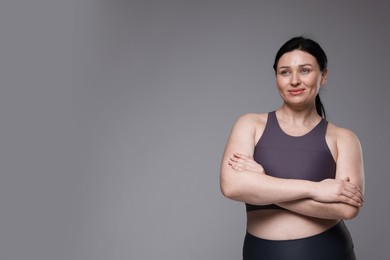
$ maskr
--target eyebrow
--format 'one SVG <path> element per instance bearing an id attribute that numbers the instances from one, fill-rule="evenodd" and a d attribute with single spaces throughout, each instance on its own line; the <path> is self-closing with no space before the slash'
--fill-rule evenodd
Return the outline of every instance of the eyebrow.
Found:
<path id="1" fill-rule="evenodd" d="M 313 67 L 313 65 L 308 63 L 304 64 L 298 65 L 298 67 L 302 67 L 309 66 Z M 291 66 L 283 66 L 279 67 L 279 69 L 291 68 L 289 67 Z"/>

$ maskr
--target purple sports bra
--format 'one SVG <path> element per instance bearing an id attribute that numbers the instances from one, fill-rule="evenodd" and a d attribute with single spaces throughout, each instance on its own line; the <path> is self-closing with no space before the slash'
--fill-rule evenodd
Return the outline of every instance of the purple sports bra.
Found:
<path id="1" fill-rule="evenodd" d="M 275 111 L 269 113 L 265 129 L 260 139 L 255 147 L 254 154 L 254 160 L 263 166 L 266 173 L 271 176 L 279 178 L 296 179 L 300 179 L 314 181 L 320 181 L 329 178 L 335 178 L 336 165 L 325 139 L 328 122 L 323 119 L 309 132 L 305 135 L 296 137 L 288 135 L 281 129 L 276 117 Z M 266 205 L 256 205 L 246 204 L 246 211 L 265 209 L 284 209 L 274 204 Z"/>

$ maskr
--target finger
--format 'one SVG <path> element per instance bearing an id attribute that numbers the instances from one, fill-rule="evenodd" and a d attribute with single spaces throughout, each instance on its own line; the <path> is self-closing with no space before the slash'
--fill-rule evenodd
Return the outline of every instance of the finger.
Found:
<path id="1" fill-rule="evenodd" d="M 233 153 L 234 156 L 238 158 L 245 159 L 251 159 L 251 157 L 240 153 Z"/>
<path id="2" fill-rule="evenodd" d="M 247 158 L 247 157 L 241 154 L 237 153 L 232 153 L 234 154 L 230 157 L 232 158 L 246 160 Z"/>
<path id="3" fill-rule="evenodd" d="M 252 167 L 257 165 L 257 161 L 256 163 L 252 158 L 246 157 L 235 157 L 235 159 L 234 160 L 241 163 L 245 164 L 249 166 L 253 166 Z"/>
<path id="4" fill-rule="evenodd" d="M 360 206 L 362 205 L 364 201 L 363 202 L 363 197 L 361 193 L 357 192 L 352 192 L 347 190 L 343 190 L 341 194 L 341 196 L 348 200 L 349 201 L 354 201 L 353 205 L 354 204 L 356 206 Z"/>
<path id="5" fill-rule="evenodd" d="M 229 163 L 238 165 L 239 164 L 244 164 L 243 160 L 235 157 L 231 157 L 229 161 Z"/>
<path id="6" fill-rule="evenodd" d="M 245 164 L 245 160 L 244 160 L 240 158 L 233 157 L 229 159 L 231 160 L 229 161 L 231 161 L 238 164 L 238 163 L 243 164 Z"/>
<path id="7" fill-rule="evenodd" d="M 233 156 L 229 158 L 229 162 L 234 162 L 238 160 L 238 158 L 237 158 Z"/>
<path id="8" fill-rule="evenodd" d="M 352 194 L 358 194 L 360 193 L 358 188 L 356 186 L 350 185 L 348 185 L 344 187 L 343 190 L 344 191 L 348 192 Z"/>
<path id="9" fill-rule="evenodd" d="M 238 171 L 242 171 L 244 170 L 241 166 L 236 163 L 232 161 L 229 161 L 228 164 L 230 165 L 232 169 Z"/>
<path id="10" fill-rule="evenodd" d="M 254 160 L 247 157 L 233 157 L 232 159 L 233 161 L 248 165 L 252 165 L 253 166 L 257 164 Z"/>
<path id="11" fill-rule="evenodd" d="M 362 197 L 361 197 L 359 193 L 355 193 L 348 191 L 344 191 L 342 195 L 345 197 L 350 199 L 354 201 L 360 205 L 364 204 L 363 203 Z"/>
<path id="12" fill-rule="evenodd" d="M 353 195 L 359 197 L 360 200 L 363 201 L 364 201 L 364 196 L 359 187 L 357 186 L 353 187 L 355 188 L 349 190 Z"/>
<path id="13" fill-rule="evenodd" d="M 236 165 L 232 165 L 232 169 L 233 169 L 237 171 L 241 171 L 240 172 L 244 170 L 244 169 Z"/>
<path id="14" fill-rule="evenodd" d="M 232 168 L 238 170 L 245 170 L 246 168 L 246 164 L 241 162 L 242 161 L 234 160 L 235 161 L 231 160 L 229 162 L 229 166 L 230 164 Z"/>
<path id="15" fill-rule="evenodd" d="M 357 207 L 361 207 L 363 204 L 359 202 L 347 197 L 343 197 L 341 200 L 341 202 L 342 202 L 349 205 Z"/>
<path id="16" fill-rule="evenodd" d="M 233 164 L 243 169 L 243 170 L 254 171 L 258 171 L 259 165 L 259 164 L 249 157 L 241 157 L 238 155 L 232 155 L 229 159 L 230 164 Z"/>
<path id="17" fill-rule="evenodd" d="M 362 193 L 359 186 L 356 185 L 352 183 L 348 182 L 347 184 L 346 182 L 345 189 L 347 189 L 349 191 L 356 193 L 360 193 L 360 194 Z"/>
<path id="18" fill-rule="evenodd" d="M 235 152 L 234 151 L 233 156 L 238 158 L 242 158 L 244 156 L 240 153 Z"/>
<path id="19" fill-rule="evenodd" d="M 362 194 L 362 190 L 361 189 L 358 185 L 348 182 L 346 184 L 348 185 L 346 186 L 350 188 L 349 189 L 353 190 L 361 194 Z"/>

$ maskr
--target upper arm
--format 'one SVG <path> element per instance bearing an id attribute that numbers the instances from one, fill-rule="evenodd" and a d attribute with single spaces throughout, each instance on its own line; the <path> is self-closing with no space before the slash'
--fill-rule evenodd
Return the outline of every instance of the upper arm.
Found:
<path id="1" fill-rule="evenodd" d="M 230 156 L 232 152 L 239 152 L 249 156 L 253 155 L 255 138 L 255 126 L 254 122 L 253 115 L 247 114 L 239 117 L 235 123 L 232 129 L 226 145 L 224 153 L 224 157 Z"/>
<path id="2" fill-rule="evenodd" d="M 233 154 L 235 152 L 243 154 L 249 156 L 253 156 L 255 144 L 256 136 L 256 126 L 258 123 L 256 120 L 259 115 L 251 114 L 246 114 L 239 117 L 235 123 L 232 129 L 225 148 L 221 164 L 220 173 L 221 188 L 223 193 L 227 189 L 229 185 L 234 185 L 234 176 L 235 178 L 234 170 L 230 167 L 228 163 L 229 159 Z"/>
<path id="3" fill-rule="evenodd" d="M 357 184 L 363 193 L 364 191 L 364 172 L 362 152 L 361 146 L 359 141 L 357 137 L 354 133 L 349 130 L 345 129 L 339 129 L 337 134 L 337 138 L 336 142 L 337 146 L 337 158 L 336 165 L 337 163 L 336 174 L 336 179 L 343 179 L 349 177 L 351 183 Z"/>

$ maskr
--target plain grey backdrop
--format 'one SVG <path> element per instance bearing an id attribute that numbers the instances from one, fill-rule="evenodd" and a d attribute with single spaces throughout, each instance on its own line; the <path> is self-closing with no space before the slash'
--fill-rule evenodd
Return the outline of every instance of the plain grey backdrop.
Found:
<path id="1" fill-rule="evenodd" d="M 240 114 L 251 112 L 267 112 L 280 106 L 281 101 L 276 90 L 272 64 L 277 49 L 289 38 L 303 34 L 319 42 L 327 53 L 329 60 L 329 81 L 322 94 L 329 121 L 352 130 L 360 137 L 364 153 L 366 176 L 366 204 L 357 218 L 346 222 L 354 239 L 358 259 L 389 259 L 390 233 L 389 178 L 389 68 L 390 24 L 387 1 L 372 0 L 316 1 L 150 0 L 8 1 L 0 3 L 0 64 L 1 68 L 0 111 L 0 259 L 58 260 L 185 259 L 241 259 L 242 244 L 245 233 L 245 209 L 243 204 L 224 199 L 219 190 L 219 166 L 224 146 L 233 123 Z"/>

